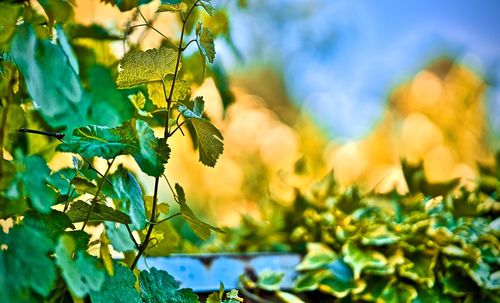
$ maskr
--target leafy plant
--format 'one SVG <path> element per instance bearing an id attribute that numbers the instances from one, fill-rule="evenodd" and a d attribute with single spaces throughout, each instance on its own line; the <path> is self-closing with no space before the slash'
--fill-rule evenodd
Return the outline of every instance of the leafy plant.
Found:
<path id="1" fill-rule="evenodd" d="M 178 283 L 168 273 L 154 268 L 137 270 L 138 261 L 151 249 L 160 245 L 162 238 L 179 237 L 168 221 L 180 214 L 200 238 L 207 239 L 212 231 L 223 231 L 200 220 L 188 205 L 183 188 L 176 183 L 171 195 L 181 210 L 173 214 L 168 204 L 158 201 L 159 178 L 166 178 L 165 166 L 171 154 L 170 138 L 186 129 L 191 134 L 203 165 L 214 166 L 223 151 L 223 136 L 204 114 L 204 102 L 201 95 L 190 102 L 192 82 L 199 83 L 212 72 L 206 73 L 206 61 L 213 64 L 215 56 L 214 34 L 199 21 L 192 41 L 185 44 L 184 38 L 194 29 L 189 29 L 194 11 L 201 10 L 212 16 L 216 11 L 210 0 L 163 1 L 157 13 L 168 12 L 180 15 L 181 30 L 178 45 L 159 31 L 142 14 L 140 6 L 151 1 L 106 1 L 123 11 L 134 9 L 134 13 L 122 36 L 111 33 L 98 25 L 84 26 L 74 22 L 71 1 L 39 0 L 43 12 L 36 10 L 29 1 L 13 1 L 0 4 L 0 103 L 0 214 L 4 231 L 0 232 L 0 302 L 168 302 L 199 302 L 198 296 L 189 289 L 180 289 Z M 164 46 L 144 51 L 128 40 L 128 34 L 141 27 L 155 31 L 164 38 Z M 117 162 L 130 155 L 144 173 L 154 178 L 153 196 L 146 196 L 134 174 Z M 131 46 L 117 65 L 99 61 L 99 57 L 114 58 L 109 49 L 109 41 L 122 39 Z M 53 171 L 47 164 L 56 151 L 73 154 L 73 166 Z M 208 303 L 241 302 L 235 290 L 224 295 L 222 285 L 221 290 L 210 297 Z M 182 55 L 192 42 L 198 45 L 202 65 L 184 64 L 194 61 Z M 100 47 L 79 43 L 79 38 L 90 39 L 100 43 Z M 96 169 L 96 158 L 104 159 L 107 165 L 104 171 Z M 111 259 L 110 249 L 124 254 L 124 260 Z M 152 127 L 163 127 L 163 136 L 157 139 Z M 88 226 L 101 226 L 101 234 L 96 235 L 96 229 Z M 218 32 L 229 40 L 228 33 Z M 143 21 L 132 25 L 140 17 Z"/>
<path id="2" fill-rule="evenodd" d="M 238 250 L 270 248 L 270 242 L 280 242 L 281 249 L 305 253 L 301 262 L 296 268 L 297 273 L 293 287 L 295 295 L 275 291 L 275 299 L 285 302 L 310 302 L 327 301 L 336 298 L 340 302 L 500 302 L 500 246 L 499 237 L 500 187 L 500 164 L 495 168 L 484 169 L 473 191 L 458 186 L 455 180 L 445 184 L 434 184 L 426 182 L 421 167 L 413 167 L 404 163 L 403 168 L 410 192 L 404 195 L 393 192 L 386 194 L 363 193 L 356 187 L 340 190 L 331 174 L 306 192 L 298 193 L 292 206 L 287 208 L 277 206 L 266 222 L 273 222 L 271 225 L 247 220 L 239 227 L 222 236 L 226 248 Z M 254 281 L 247 277 L 243 277 L 243 286 L 249 290 L 276 291 L 280 282 L 279 273 L 265 272 Z M 309 300 L 311 292 L 323 294 L 321 299 Z M 264 230 L 273 230 L 267 237 Z M 254 239 L 255 234 L 261 241 Z"/>

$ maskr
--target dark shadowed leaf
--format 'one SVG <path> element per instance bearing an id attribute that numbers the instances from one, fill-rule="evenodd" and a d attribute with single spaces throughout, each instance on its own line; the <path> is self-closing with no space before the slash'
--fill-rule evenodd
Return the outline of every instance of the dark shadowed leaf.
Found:
<path id="1" fill-rule="evenodd" d="M 136 278 L 131 270 L 128 268 L 115 262 L 114 265 L 114 276 L 107 276 L 99 291 L 90 291 L 90 297 L 93 303 L 116 303 L 121 302 L 140 303 L 142 302 L 140 294 L 134 286 L 136 282 Z"/>
<path id="2" fill-rule="evenodd" d="M 149 272 L 145 270 L 140 272 L 139 279 L 140 283 L 142 300 L 146 303 L 162 303 L 166 302 L 173 303 L 200 303 L 197 295 L 193 293 L 191 289 L 179 289 L 179 283 L 170 275 L 166 272 L 152 267 Z"/>

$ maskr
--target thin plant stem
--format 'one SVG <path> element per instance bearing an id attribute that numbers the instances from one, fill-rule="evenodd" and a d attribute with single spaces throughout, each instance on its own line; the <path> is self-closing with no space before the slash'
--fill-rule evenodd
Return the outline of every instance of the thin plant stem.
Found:
<path id="1" fill-rule="evenodd" d="M 140 249 L 140 247 L 136 240 L 135 239 L 133 235 L 132 231 L 129 226 L 128 224 L 125 224 L 127 230 L 129 234 L 131 239 L 138 250 Z"/>
<path id="2" fill-rule="evenodd" d="M 104 174 L 104 179 L 103 177 L 101 182 L 100 182 L 95 195 L 91 203 L 91 206 L 87 214 L 82 227 L 81 230 L 84 230 L 87 224 L 91 214 L 94 209 L 96 204 L 97 204 L 98 197 L 103 186 L 105 181 L 105 178 L 109 172 L 111 167 L 113 164 L 116 158 L 117 157 L 113 158 L 111 162 L 108 162 L 108 166 Z"/>

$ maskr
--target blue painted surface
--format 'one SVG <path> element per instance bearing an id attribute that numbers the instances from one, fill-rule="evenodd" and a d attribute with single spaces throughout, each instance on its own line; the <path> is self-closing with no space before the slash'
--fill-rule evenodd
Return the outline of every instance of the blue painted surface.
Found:
<path id="1" fill-rule="evenodd" d="M 192 255 L 173 255 L 166 257 L 150 257 L 140 262 L 138 267 L 142 270 L 148 267 L 154 267 L 166 271 L 173 276 L 176 280 L 180 282 L 182 288 L 191 288 L 197 292 L 207 292 L 219 290 L 219 283 L 223 282 L 226 289 L 238 288 L 239 277 L 250 269 L 257 275 L 265 270 L 270 270 L 278 272 L 283 272 L 285 275 L 281 284 L 283 289 L 290 289 L 295 275 L 295 267 L 300 261 L 300 256 L 296 254 L 276 254 L 269 253 L 265 254 L 214 254 Z"/>

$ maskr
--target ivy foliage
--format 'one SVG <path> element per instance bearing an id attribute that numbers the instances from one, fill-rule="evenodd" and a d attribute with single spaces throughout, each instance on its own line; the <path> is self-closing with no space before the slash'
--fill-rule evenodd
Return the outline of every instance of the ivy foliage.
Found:
<path id="1" fill-rule="evenodd" d="M 173 251 L 179 242 L 179 234 L 168 220 L 180 214 L 200 238 L 207 239 L 213 231 L 218 232 L 222 230 L 200 220 L 188 204 L 182 187 L 177 183 L 170 196 L 178 205 L 179 213 L 158 199 L 158 183 L 163 176 L 173 148 L 168 140 L 194 125 L 192 136 L 203 165 L 214 166 L 223 150 L 223 136 L 203 112 L 203 98 L 191 96 L 191 85 L 199 85 L 210 73 L 205 74 L 200 61 L 189 64 L 183 52 L 189 44 L 181 40 L 177 46 L 172 42 L 179 38 L 164 36 L 167 47 L 145 50 L 128 38 L 131 28 L 110 30 L 96 24 L 82 25 L 75 22 L 74 1 L 41 0 L 37 1 L 9 1 L 0 3 L 0 217 L 3 221 L 0 233 L 0 302 L 201 302 L 191 289 L 179 289 L 179 284 L 168 273 L 156 269 L 138 270 L 137 265 L 141 258 L 155 249 Z M 164 1 L 159 10 L 179 14 L 183 32 L 187 23 L 203 22 L 217 11 L 208 0 L 187 0 L 183 1 Z M 133 159 L 142 173 L 151 176 L 155 185 L 153 194 L 148 196 L 136 177 L 137 173 L 122 165 L 128 159 Z M 134 10 L 140 15 L 141 6 L 151 1 L 147 0 L 106 0 L 121 11 Z M 56 152 L 71 154 L 72 162 L 55 171 L 49 164 Z M 215 55 L 213 34 L 208 40 L 204 38 L 200 54 L 212 64 Z M 117 59 L 110 46 L 111 41 L 123 40 L 126 50 L 124 57 Z M 219 301 L 212 298 L 210 302 L 233 302 L 241 300 L 235 291 L 228 292 L 224 300 L 222 289 Z M 179 111 L 184 106 L 195 110 L 197 117 L 189 117 Z M 112 251 L 124 253 L 125 259 L 112 258 Z M 163 129 L 163 136 L 155 135 L 154 127 Z M 132 22 L 146 22 L 150 31 L 152 26 L 146 18 Z M 106 168 L 97 168 L 98 159 Z"/>
<path id="2" fill-rule="evenodd" d="M 276 297 L 285 302 L 301 302 L 311 291 L 322 293 L 325 301 L 336 298 L 341 302 L 500 302 L 500 244 L 498 240 L 500 223 L 500 165 L 483 169 L 482 174 L 473 190 L 458 187 L 454 180 L 447 184 L 433 184 L 424 179 L 421 167 L 404 164 L 404 174 L 408 184 L 418 184 L 422 186 L 409 186 L 410 192 L 404 195 L 393 192 L 386 194 L 363 193 L 355 186 L 342 191 L 331 174 L 304 192 L 298 192 L 290 208 L 277 206 L 266 221 L 272 225 L 248 220 L 240 227 L 222 236 L 228 250 L 267 250 L 302 251 L 305 255 L 296 268 L 297 274 L 293 285 L 294 297 L 279 291 L 279 273 L 263 272 L 256 281 L 244 280 L 247 288 L 274 291 Z M 500 164 L 500 152 L 496 161 Z M 422 194 L 423 187 L 428 194 Z"/>

